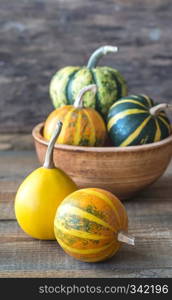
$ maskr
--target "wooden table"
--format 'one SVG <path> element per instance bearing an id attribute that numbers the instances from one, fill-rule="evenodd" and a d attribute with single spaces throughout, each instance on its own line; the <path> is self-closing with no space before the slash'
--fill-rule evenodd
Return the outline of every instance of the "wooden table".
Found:
<path id="1" fill-rule="evenodd" d="M 97 263 L 85 263 L 77 261 L 66 255 L 58 245 L 56 241 L 41 241 L 35 240 L 27 236 L 19 227 L 16 221 L 13 208 L 15 193 L 18 186 L 24 177 L 32 170 L 38 166 L 37 158 L 34 151 L 1 151 L 0 154 L 0 277 L 172 277 L 172 202 L 172 163 L 161 179 L 134 199 L 124 203 L 128 212 L 130 233 L 136 237 L 136 243 L 135 247 L 129 246 L 123 246 L 116 256 L 107 262 Z"/>

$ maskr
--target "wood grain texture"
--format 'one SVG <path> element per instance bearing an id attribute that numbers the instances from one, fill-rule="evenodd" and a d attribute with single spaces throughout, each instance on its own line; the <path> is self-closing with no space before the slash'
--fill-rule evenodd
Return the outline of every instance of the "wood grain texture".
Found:
<path id="1" fill-rule="evenodd" d="M 0 150 L 20 150 L 30 150 L 34 148 L 33 138 L 32 138 L 31 134 L 0 134 Z"/>
<path id="2" fill-rule="evenodd" d="M 59 167 L 72 178 L 79 188 L 88 188 L 92 187 L 103 188 L 113 193 L 122 200 L 131 198 L 141 190 L 145 188 L 154 182 L 163 175 L 172 157 L 172 136 L 171 136 L 159 142 L 137 146 L 123 147 L 82 147 L 69 145 L 57 144 L 55 145 L 53 154 L 55 166 Z M 45 154 L 47 150 L 47 142 L 42 135 L 43 128 L 43 124 L 40 124 L 35 127 L 32 133 L 34 138 L 38 158 L 42 165 L 45 159 Z"/>
<path id="3" fill-rule="evenodd" d="M 105 44 L 119 45 L 120 52 L 114 57 L 110 55 L 102 60 L 101 65 L 110 65 L 119 69 L 127 79 L 130 93 L 145 93 L 153 97 L 157 102 L 164 101 L 171 102 L 172 46 L 171 24 L 172 2 L 168 0 L 156 0 L 152 1 L 130 0 L 125 1 L 117 0 L 108 0 L 104 1 L 92 0 L 83 1 L 75 0 L 62 1 L 58 0 L 8 0 L 0 0 L 0 17 L 1 21 L 0 32 L 0 90 L 1 94 L 0 109 L 0 132 L 30 132 L 31 128 L 44 119 L 53 108 L 48 95 L 48 87 L 50 79 L 56 70 L 66 65 L 82 65 L 86 63 L 91 52 L 98 47 Z"/>
<path id="4" fill-rule="evenodd" d="M 1 167 L 0 172 L 0 250 L 0 277 L 85 277 L 126 277 L 130 278 L 135 277 L 172 277 L 172 260 L 171 256 L 172 248 L 172 209 L 171 200 L 172 188 L 171 184 L 172 178 L 172 162 L 163 177 L 155 184 L 130 201 L 124 202 L 129 216 L 129 232 L 136 237 L 136 247 L 123 246 L 121 250 L 109 261 L 96 264 L 94 263 L 90 264 L 77 261 L 66 255 L 56 242 L 34 240 L 23 233 L 16 222 L 13 210 L 13 203 L 16 190 L 19 183 L 33 169 L 38 166 L 35 153 L 31 151 L 9 151 L 7 152 L 0 152 L 0 163 Z M 7 169 L 7 161 L 10 165 Z"/>

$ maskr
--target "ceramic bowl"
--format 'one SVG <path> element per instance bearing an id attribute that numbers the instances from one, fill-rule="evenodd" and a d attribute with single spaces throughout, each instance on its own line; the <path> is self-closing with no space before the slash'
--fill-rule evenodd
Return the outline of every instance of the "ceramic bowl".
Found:
<path id="1" fill-rule="evenodd" d="M 132 197 L 137 193 L 156 181 L 165 171 L 172 157 L 172 135 L 167 138 L 159 142 L 143 145 L 124 147 L 87 147 L 56 144 L 54 148 L 54 161 L 56 166 L 64 170 L 75 182 L 79 188 L 93 187 L 97 187 L 109 190 L 121 199 L 127 199 Z M 48 144 L 42 134 L 44 124 L 42 123 L 35 126 L 32 133 L 38 158 L 41 163 L 43 163 Z"/>

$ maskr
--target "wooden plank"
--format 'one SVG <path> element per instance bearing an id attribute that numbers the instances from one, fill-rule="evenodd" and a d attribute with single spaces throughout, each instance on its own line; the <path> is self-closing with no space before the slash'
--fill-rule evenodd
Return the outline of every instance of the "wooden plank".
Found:
<path id="1" fill-rule="evenodd" d="M 23 179 L 32 171 L 39 166 L 36 155 L 34 151 L 1 151 L 0 154 L 0 196 L 1 209 L 0 210 L 0 219 L 13 219 L 15 218 L 13 206 L 16 192 Z"/>
<path id="2" fill-rule="evenodd" d="M 172 260 L 171 256 L 172 250 L 172 211 L 171 200 L 172 188 L 171 184 L 172 174 L 172 162 L 163 177 L 153 185 L 141 193 L 134 199 L 124 202 L 129 216 L 129 230 L 136 238 L 136 246 L 134 247 L 124 245 L 122 248 L 111 260 L 97 264 L 91 264 L 80 262 L 66 255 L 58 245 L 56 241 L 41 241 L 35 240 L 27 236 L 19 227 L 15 219 L 14 210 L 14 197 L 18 186 L 25 176 L 38 166 L 37 158 L 34 151 L 9 151 L 0 153 L 0 222 L 0 277 L 77 277 L 162 277 L 172 277 Z"/>
<path id="3" fill-rule="evenodd" d="M 30 134 L 1 134 L 0 137 L 0 148 L 1 152 L 3 149 L 4 151 L 7 150 L 29 150 L 34 149 L 34 145 L 32 135 Z"/>
<path id="4" fill-rule="evenodd" d="M 151 209 L 153 212 L 155 208 L 159 210 L 164 212 L 165 216 L 163 217 L 168 217 L 168 215 L 172 213 L 171 200 L 171 194 L 172 190 L 171 183 L 171 177 L 164 176 L 164 177 L 146 191 L 144 191 L 136 197 L 130 201 L 125 201 L 124 203 L 127 208 L 129 214 L 133 212 L 133 208 L 135 209 L 138 217 L 145 214 L 145 219 L 148 210 Z M 15 195 L 18 188 L 24 177 L 24 174 L 22 178 L 15 181 L 0 181 L 0 200 L 1 206 L 0 215 L 0 219 L 15 219 L 13 208 Z M 167 179 L 167 185 L 165 183 Z M 161 199 L 163 194 L 163 200 Z M 171 166 L 172 169 L 172 163 Z"/>
<path id="5" fill-rule="evenodd" d="M 58 69 L 67 65 L 82 65 L 86 63 L 91 52 L 102 44 L 114 44 L 120 47 L 119 53 L 114 57 L 110 55 L 102 60 L 101 65 L 110 65 L 119 69 L 127 79 L 129 87 L 129 93 L 145 93 L 153 97 L 157 102 L 164 101 L 171 102 L 172 48 L 171 22 L 172 2 L 168 0 L 141 1 L 137 0 L 117 1 L 109 0 L 105 1 L 89 0 L 85 1 L 73 0 L 62 1 L 58 0 L 20 0 L 0 0 L 0 17 L 1 21 L 0 32 L 0 86 L 1 94 L 0 109 L 1 113 L 0 132 L 30 132 L 33 126 L 42 121 L 53 108 L 48 95 L 48 87 L 51 76 Z"/>
<path id="6" fill-rule="evenodd" d="M 172 275 L 172 261 L 171 257 L 172 245 L 172 234 L 167 227 L 167 223 L 160 227 L 160 218 L 162 223 L 163 219 L 161 215 L 160 215 L 152 220 L 152 224 L 144 222 L 134 218 L 130 225 L 130 232 L 136 236 L 136 247 L 131 247 L 123 246 L 121 250 L 111 260 L 97 264 L 90 264 L 77 261 L 65 254 L 55 241 L 39 241 L 31 239 L 22 232 L 15 221 L 1 221 L 0 226 L 1 243 L 0 246 L 1 259 L 0 268 L 0 277 L 7 273 L 14 274 L 14 271 L 20 274 L 27 272 L 31 274 L 39 273 L 46 277 L 46 270 L 50 273 L 50 269 L 55 276 L 61 276 L 61 270 L 63 270 L 63 275 L 71 277 L 69 276 L 68 271 L 72 270 L 71 275 L 75 274 L 79 274 L 83 273 L 84 278 L 86 269 L 88 276 L 94 276 L 96 270 L 101 277 L 110 274 L 110 277 L 128 273 L 131 275 L 139 276 L 143 272 L 149 274 L 155 272 L 155 275 L 163 275 L 163 272 L 168 271 L 168 276 Z M 159 274 L 157 271 L 162 270 Z"/>
<path id="7" fill-rule="evenodd" d="M 13 208 L 13 204 L 16 192 L 18 187 L 24 178 L 33 170 L 39 165 L 36 155 L 34 151 L 7 151 L 9 152 L 2 151 L 0 154 L 0 196 L 1 206 L 0 215 L 0 219 L 15 219 Z M 144 191 L 134 199 L 132 201 L 132 206 L 126 200 L 125 204 L 130 214 L 130 210 L 134 206 L 136 206 L 138 216 L 140 216 L 140 211 L 146 214 L 148 205 L 154 209 L 154 206 L 158 205 L 159 209 L 165 210 L 164 203 L 166 203 L 166 207 L 167 215 L 171 210 L 171 195 L 172 189 L 171 185 L 172 167 L 172 161 L 169 167 L 164 175 L 159 181 L 149 188 Z M 142 204 L 142 210 L 139 209 Z M 8 169 L 7 166 L 7 161 L 8 163 Z M 162 199 L 162 194 L 163 196 L 163 202 Z"/>
<path id="8" fill-rule="evenodd" d="M 118 270 L 111 271 L 93 270 L 72 270 L 68 270 L 67 272 L 63 269 L 58 269 L 57 271 L 51 270 L 36 270 L 28 271 L 22 270 L 24 271 L 18 271 L 14 270 L 9 272 L 0 272 L 0 278 L 55 278 L 140 278 L 138 277 L 145 278 L 171 278 L 172 274 L 172 272 L 171 268 L 161 269 L 157 269 L 153 268 L 155 269 L 143 269 L 129 270 L 127 269 L 118 271 Z"/>
<path id="9" fill-rule="evenodd" d="M 11 179 L 15 181 L 18 179 L 20 179 L 29 174 L 29 173 L 40 165 L 38 162 L 35 151 L 31 151 L 27 150 L 29 151 L 0 151 L 0 167 L 1 165 L 0 172 L 0 180 L 2 181 L 7 179 Z"/>

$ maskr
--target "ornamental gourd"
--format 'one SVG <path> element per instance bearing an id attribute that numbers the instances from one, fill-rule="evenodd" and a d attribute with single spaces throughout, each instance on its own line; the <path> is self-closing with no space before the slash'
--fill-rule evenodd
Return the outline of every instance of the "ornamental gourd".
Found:
<path id="1" fill-rule="evenodd" d="M 106 117 L 109 107 L 119 98 L 127 94 L 127 88 L 125 80 L 121 74 L 118 70 L 107 66 L 101 67 L 97 67 L 97 63 L 102 56 L 107 54 L 117 52 L 118 48 L 110 46 L 105 46 L 97 49 L 91 56 L 88 62 L 87 66 L 80 67 L 76 66 L 68 66 L 63 68 L 56 73 L 51 80 L 49 90 L 52 101 L 55 108 L 57 108 L 64 105 L 73 104 L 77 95 L 82 88 L 88 85 L 92 84 L 96 84 L 98 88 L 97 94 L 93 97 L 89 93 L 84 96 L 84 106 L 93 108 L 97 110 L 102 116 Z"/>
<path id="2" fill-rule="evenodd" d="M 126 146 L 139 145 L 157 142 L 167 137 L 171 134 L 171 127 L 170 123 L 166 114 L 163 110 L 169 106 L 165 104 L 154 105 L 153 100 L 149 97 L 145 95 L 132 95 L 130 96 L 121 98 L 114 104 L 111 107 L 108 114 L 108 121 L 107 125 L 110 136 L 114 146 L 118 146 L 122 147 Z"/>
<path id="3" fill-rule="evenodd" d="M 68 195 L 77 189 L 76 185 L 70 178 L 70 177 L 61 170 L 56 168 L 53 162 L 53 148 L 58 135 L 61 129 L 62 124 L 59 121 L 53 133 L 49 144 L 47 150 L 43 167 L 38 168 L 32 172 L 29 176 L 27 176 L 20 186 L 17 192 L 15 200 L 15 210 L 16 218 L 20 226 L 26 233 L 34 238 L 40 239 L 47 240 L 55 239 L 54 230 L 54 219 L 57 208 L 61 201 Z"/>
<path id="4" fill-rule="evenodd" d="M 96 85 L 91 85 L 82 89 L 79 93 L 74 104 L 75 105 L 69 105 L 63 106 L 53 111 L 48 117 L 45 123 L 43 133 L 45 139 L 49 140 L 56 124 L 57 120 L 61 120 L 63 123 L 63 127 L 61 132 L 57 140 L 57 144 L 64 144 L 82 146 L 101 146 L 104 144 L 107 134 L 106 126 L 104 121 L 100 115 L 97 111 L 91 108 L 83 108 L 83 97 L 86 92 L 91 91 L 95 94 L 96 92 Z"/>
<path id="5" fill-rule="evenodd" d="M 126 210 L 120 200 L 111 193 L 105 190 L 97 188 L 85 188 L 77 191 L 71 194 L 64 199 L 57 210 L 54 222 L 55 235 L 58 242 L 65 252 L 77 259 L 87 262 L 95 262 L 102 261 L 111 257 L 117 252 L 123 242 L 134 245 L 134 238 L 129 236 L 127 233 L 128 229 L 128 219 Z"/>

